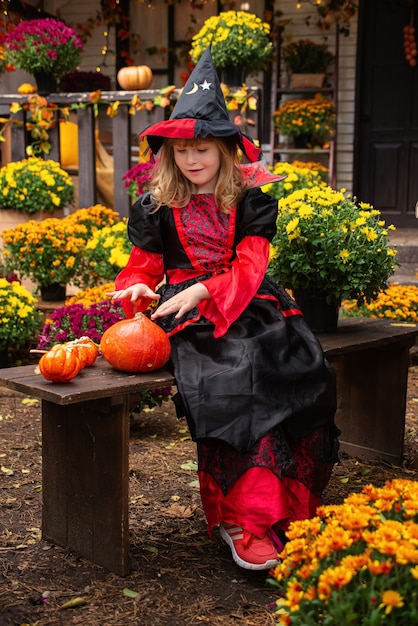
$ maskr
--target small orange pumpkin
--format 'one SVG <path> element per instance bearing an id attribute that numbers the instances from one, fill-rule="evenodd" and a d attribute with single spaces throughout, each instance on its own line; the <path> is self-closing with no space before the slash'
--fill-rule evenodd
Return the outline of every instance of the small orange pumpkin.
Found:
<path id="1" fill-rule="evenodd" d="M 150 372 L 161 368 L 169 359 L 171 352 L 171 344 L 165 332 L 156 324 L 141 313 L 137 313 L 134 318 L 125 319 L 115 323 L 106 330 L 101 338 L 100 349 L 102 354 L 112 367 L 118 370 L 129 372 Z"/>
<path id="2" fill-rule="evenodd" d="M 17 89 L 18 93 L 23 94 L 33 94 L 37 92 L 37 87 L 34 85 L 30 83 L 22 83 Z"/>
<path id="3" fill-rule="evenodd" d="M 42 356 L 39 362 L 39 369 L 44 378 L 53 382 L 67 383 L 75 377 L 80 371 L 82 367 L 77 354 L 70 346 L 63 344 L 56 344 L 47 352 Z"/>
<path id="4" fill-rule="evenodd" d="M 83 367 L 88 367 L 92 366 L 95 362 L 99 354 L 98 346 L 87 336 L 84 336 L 69 342 L 63 345 L 68 345 L 73 348 L 76 352 Z"/>
<path id="5" fill-rule="evenodd" d="M 139 66 L 127 66 L 120 69 L 117 75 L 117 79 L 122 89 L 127 90 L 141 90 L 148 89 L 151 84 L 153 76 L 151 68 L 145 65 L 141 65 Z"/>

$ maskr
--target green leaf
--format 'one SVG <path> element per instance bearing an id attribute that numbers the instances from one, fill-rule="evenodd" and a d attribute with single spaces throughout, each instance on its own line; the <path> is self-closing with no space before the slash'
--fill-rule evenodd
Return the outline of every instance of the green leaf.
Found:
<path id="1" fill-rule="evenodd" d="M 136 598 L 138 596 L 138 592 L 131 590 L 127 588 L 124 588 L 123 590 L 123 594 L 128 597 L 132 598 Z"/>
<path id="2" fill-rule="evenodd" d="M 180 468 L 184 470 L 192 471 L 196 471 L 197 469 L 197 464 L 195 461 L 191 460 L 187 461 L 187 462 L 180 465 Z"/>

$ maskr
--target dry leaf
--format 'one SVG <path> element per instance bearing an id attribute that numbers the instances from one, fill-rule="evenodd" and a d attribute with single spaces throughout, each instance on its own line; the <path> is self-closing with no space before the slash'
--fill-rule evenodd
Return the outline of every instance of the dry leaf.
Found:
<path id="1" fill-rule="evenodd" d="M 61 605 L 59 608 L 61 610 L 72 608 L 74 608 L 82 606 L 86 604 L 86 602 L 85 598 L 79 597 L 75 597 Z"/>
<path id="2" fill-rule="evenodd" d="M 21 402 L 22 404 L 27 405 L 33 405 L 37 403 L 39 403 L 39 399 L 34 398 L 30 398 L 26 397 Z"/>
<path id="3" fill-rule="evenodd" d="M 182 505 L 175 503 L 168 508 L 163 511 L 164 515 L 169 517 L 176 518 L 182 518 L 184 519 L 192 517 L 197 507 L 196 505 L 190 506 Z"/>

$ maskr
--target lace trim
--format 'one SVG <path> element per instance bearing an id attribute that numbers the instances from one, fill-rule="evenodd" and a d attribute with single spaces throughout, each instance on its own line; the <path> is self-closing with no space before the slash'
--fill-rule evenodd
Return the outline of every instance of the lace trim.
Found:
<path id="1" fill-rule="evenodd" d="M 337 461 L 338 444 L 336 439 L 337 433 L 335 427 L 322 426 L 297 442 L 292 442 L 286 433 L 284 427 L 278 426 L 263 437 L 248 451 L 243 454 L 238 451 L 229 444 L 218 440 L 205 439 L 197 442 L 199 470 L 209 473 L 217 483 L 225 495 L 235 483 L 248 469 L 255 467 L 264 467 L 270 470 L 280 479 L 284 476 L 290 477 L 299 481 L 315 494 L 320 496 L 328 483 L 333 466 Z"/>

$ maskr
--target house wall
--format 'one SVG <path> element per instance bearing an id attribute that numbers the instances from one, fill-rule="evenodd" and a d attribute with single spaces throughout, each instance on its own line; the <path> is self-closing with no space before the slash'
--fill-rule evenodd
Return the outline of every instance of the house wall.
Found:
<path id="1" fill-rule="evenodd" d="M 348 37 L 340 35 L 339 42 L 338 98 L 338 114 L 336 148 L 336 166 L 337 188 L 345 188 L 352 192 L 353 180 L 353 157 L 355 94 L 356 51 L 357 41 L 357 18 L 352 18 L 350 25 L 350 33 Z M 321 30 L 316 26 L 317 14 L 314 6 L 302 0 L 300 10 L 296 6 L 296 0 L 276 0 L 276 10 L 280 10 L 283 14 L 281 19 L 291 21 L 286 25 L 283 35 L 284 41 L 295 39 L 308 38 L 321 43 L 325 41 L 333 53 L 335 49 L 335 29 L 328 31 Z"/>
<path id="2" fill-rule="evenodd" d="M 109 29 L 109 40 L 107 41 L 104 33 L 106 29 L 103 24 L 94 28 L 91 36 L 88 40 L 84 48 L 80 69 L 84 71 L 92 71 L 98 68 L 105 74 L 111 77 L 112 81 L 112 87 L 115 88 L 115 51 L 114 28 Z M 45 9 L 64 21 L 69 25 L 74 27 L 78 24 L 84 24 L 100 10 L 100 0 L 46 0 Z M 108 52 L 105 56 L 101 53 L 108 42 Z"/>
<path id="3" fill-rule="evenodd" d="M 353 186 L 353 153 L 354 131 L 355 87 L 357 32 L 357 18 L 352 18 L 350 26 L 350 33 L 348 37 L 340 36 L 339 68 L 338 87 L 338 127 L 336 147 L 336 171 L 338 188 L 343 187 L 351 191 Z M 318 41 L 323 41 L 325 37 L 330 49 L 334 48 L 334 35 L 332 31 L 320 31 L 316 25 L 316 11 L 314 6 L 305 0 L 301 0 L 301 9 L 296 9 L 296 0 L 276 0 L 275 9 L 282 12 L 282 19 L 289 21 L 284 30 L 284 39 L 309 38 Z M 114 32 L 110 31 L 108 43 L 104 35 L 104 25 L 96 26 L 84 49 L 81 70 L 93 70 L 98 67 L 114 81 L 115 73 Z M 44 6 L 47 11 L 73 26 L 79 23 L 85 23 L 100 10 L 100 0 L 45 0 Z M 145 3 L 135 2 L 131 4 L 133 30 L 141 36 L 138 52 L 135 60 L 140 64 L 158 62 L 158 56 L 149 58 L 144 54 L 149 42 L 147 25 L 141 17 L 145 8 Z M 0 93 L 15 93 L 19 84 L 25 80 L 34 80 L 22 72 L 15 72 L 3 75 L 0 85 Z M 180 24 L 176 25 L 176 37 L 185 37 L 188 29 L 184 12 L 179 10 L 176 14 L 179 18 Z M 194 11 L 198 21 L 194 28 L 199 28 L 205 17 L 215 11 L 213 3 L 209 3 L 203 11 Z M 249 10 L 261 15 L 263 0 L 251 0 Z M 107 42 L 109 47 L 109 53 L 104 56 L 101 50 Z M 152 32 L 163 32 L 165 28 L 157 25 Z M 149 12 L 146 17 L 152 23 L 154 18 Z M 143 127 L 142 122 L 135 120 L 134 125 Z M 161 77 L 155 86 L 160 86 Z M 160 45 L 160 41 L 156 41 L 155 45 Z M 135 13 L 135 6 L 140 8 Z M 158 21 L 162 18 L 159 12 Z"/>

